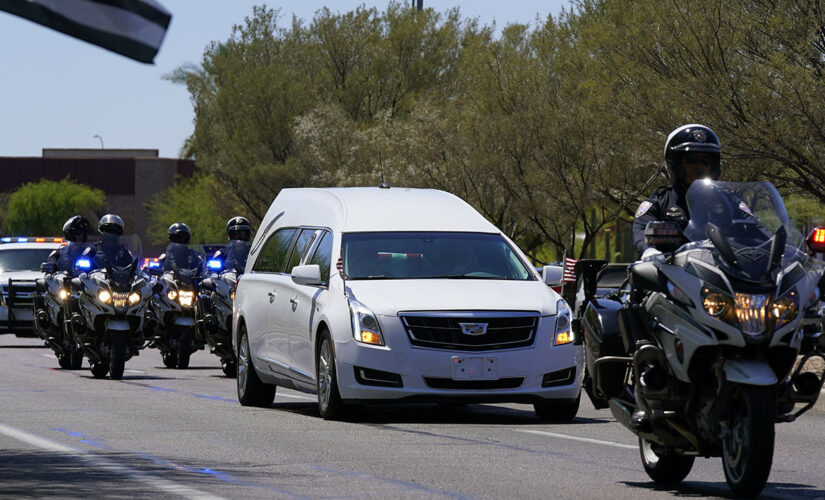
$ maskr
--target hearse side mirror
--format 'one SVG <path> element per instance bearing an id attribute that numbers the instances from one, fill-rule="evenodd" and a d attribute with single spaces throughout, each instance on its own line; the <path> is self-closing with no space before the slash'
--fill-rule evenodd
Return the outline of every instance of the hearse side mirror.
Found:
<path id="1" fill-rule="evenodd" d="M 550 286 L 560 286 L 563 282 L 563 268 L 559 266 L 547 265 L 542 268 L 542 278 L 545 283 Z"/>
<path id="2" fill-rule="evenodd" d="M 292 269 L 291 273 L 292 281 L 298 284 L 314 286 L 322 284 L 319 265 L 315 264 L 309 265 L 297 266 Z"/>

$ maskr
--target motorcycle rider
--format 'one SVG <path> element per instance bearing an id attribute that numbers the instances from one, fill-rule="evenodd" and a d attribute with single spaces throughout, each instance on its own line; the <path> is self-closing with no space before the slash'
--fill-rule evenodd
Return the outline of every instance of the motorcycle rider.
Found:
<path id="1" fill-rule="evenodd" d="M 721 145 L 718 137 L 709 127 L 699 124 L 687 124 L 677 128 L 668 135 L 664 150 L 664 165 L 668 173 L 671 185 L 657 188 L 652 195 L 640 204 L 634 216 L 633 229 L 634 245 L 640 258 L 657 253 L 654 249 L 649 249 L 644 234 L 647 223 L 651 221 L 675 221 L 683 228 L 687 224 L 689 217 L 685 194 L 693 181 L 704 178 L 718 179 L 721 172 Z"/>
<path id="2" fill-rule="evenodd" d="M 46 263 L 53 265 L 57 271 L 65 271 L 70 275 L 74 275 L 74 265 L 77 259 L 85 249 L 85 245 L 80 244 L 87 242 L 88 237 L 89 223 L 88 219 L 84 216 L 80 215 L 76 215 L 69 218 L 63 225 L 63 231 L 64 239 L 67 244 L 62 246 L 50 254 Z"/>
<path id="3" fill-rule="evenodd" d="M 162 258 L 164 271 L 170 271 L 176 269 L 199 269 L 198 276 L 202 270 L 203 261 L 200 253 L 187 248 L 186 251 L 172 251 L 173 248 L 180 248 L 180 245 L 188 245 L 191 239 L 191 232 L 187 225 L 181 222 L 176 222 L 171 225 L 168 230 L 168 236 L 169 244 L 163 257 Z"/>
<path id="4" fill-rule="evenodd" d="M 250 250 L 251 228 L 249 221 L 244 217 L 240 216 L 236 216 L 229 219 L 226 226 L 227 236 L 229 243 L 221 252 L 223 254 L 221 258 L 227 268 L 232 265 L 239 275 L 244 272 L 245 264 Z"/>
<path id="5" fill-rule="evenodd" d="M 124 224 L 122 219 L 116 214 L 106 214 L 100 220 L 98 224 L 98 231 L 100 235 L 100 240 L 92 251 L 94 252 L 94 268 L 99 269 L 107 267 L 107 263 L 120 267 L 124 267 L 132 263 L 134 257 L 120 240 L 124 230 Z M 113 262 L 107 262 L 110 258 Z M 83 255 L 87 255 L 86 251 Z"/>

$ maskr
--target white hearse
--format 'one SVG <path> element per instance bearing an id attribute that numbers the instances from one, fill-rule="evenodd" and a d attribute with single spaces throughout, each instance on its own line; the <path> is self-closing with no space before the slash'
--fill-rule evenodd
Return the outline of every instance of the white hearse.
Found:
<path id="1" fill-rule="evenodd" d="M 569 422 L 577 412 L 583 375 L 581 346 L 574 342 L 568 305 L 548 285 L 561 281 L 561 268 L 546 267 L 544 281 L 517 246 L 467 203 L 452 194 L 435 190 L 382 187 L 374 188 L 283 189 L 271 205 L 253 241 L 245 271 L 238 283 L 234 304 L 233 343 L 238 355 L 237 395 L 242 405 L 271 407 L 277 385 L 317 394 L 322 418 L 340 418 L 350 404 L 370 402 L 531 402 L 540 419 Z"/>

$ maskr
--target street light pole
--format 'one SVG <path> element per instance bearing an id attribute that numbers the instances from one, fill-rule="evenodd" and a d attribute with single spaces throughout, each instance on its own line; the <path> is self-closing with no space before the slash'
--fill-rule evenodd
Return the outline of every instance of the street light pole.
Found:
<path id="1" fill-rule="evenodd" d="M 423 0 L 417 0 L 417 10 L 421 11 L 422 9 L 423 11 Z"/>
<path id="2" fill-rule="evenodd" d="M 101 136 L 97 134 L 96 134 L 92 137 L 100 139 L 101 149 L 104 149 L 104 146 L 103 141 Z"/>

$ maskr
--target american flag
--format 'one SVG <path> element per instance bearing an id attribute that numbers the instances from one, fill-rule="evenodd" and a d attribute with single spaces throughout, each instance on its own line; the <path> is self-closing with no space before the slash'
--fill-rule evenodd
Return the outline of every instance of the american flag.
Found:
<path id="1" fill-rule="evenodd" d="M 342 278 L 346 279 L 346 275 L 344 272 L 343 258 L 339 258 L 336 264 L 336 267 L 339 273 Z"/>
<path id="2" fill-rule="evenodd" d="M 575 265 L 579 259 L 569 258 L 564 258 L 563 275 L 563 282 L 565 283 L 576 282 Z"/>

